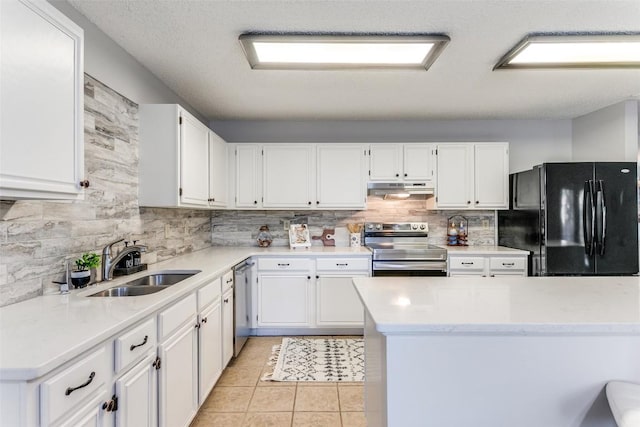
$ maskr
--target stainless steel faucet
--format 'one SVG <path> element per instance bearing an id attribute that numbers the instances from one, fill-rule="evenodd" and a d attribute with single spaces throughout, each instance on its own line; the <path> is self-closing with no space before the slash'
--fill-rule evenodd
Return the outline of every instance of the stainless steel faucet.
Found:
<path id="1" fill-rule="evenodd" d="M 118 262 L 124 258 L 128 254 L 134 252 L 146 252 L 147 247 L 143 245 L 135 245 L 127 246 L 121 250 L 113 257 L 111 256 L 112 246 L 125 240 L 122 238 L 108 244 L 103 248 L 102 255 L 102 281 L 113 280 L 113 271 Z"/>

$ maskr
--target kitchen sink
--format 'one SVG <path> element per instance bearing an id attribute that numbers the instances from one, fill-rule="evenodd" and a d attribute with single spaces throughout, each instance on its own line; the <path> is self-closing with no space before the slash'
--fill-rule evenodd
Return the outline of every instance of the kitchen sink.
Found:
<path id="1" fill-rule="evenodd" d="M 90 297 L 115 297 L 138 296 L 152 294 L 161 291 L 194 275 L 200 272 L 199 270 L 192 271 L 174 271 L 162 272 L 151 274 L 134 279 L 124 283 L 119 286 L 107 289 L 88 295 Z"/>
<path id="2" fill-rule="evenodd" d="M 93 294 L 89 295 L 91 297 L 114 297 L 137 296 L 146 295 L 161 291 L 164 289 L 160 287 L 138 286 L 118 286 L 120 287 L 109 288 Z"/>

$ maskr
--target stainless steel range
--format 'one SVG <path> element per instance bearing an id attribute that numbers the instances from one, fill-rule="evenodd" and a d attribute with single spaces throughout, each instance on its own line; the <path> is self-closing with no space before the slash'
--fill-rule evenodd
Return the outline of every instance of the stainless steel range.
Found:
<path id="1" fill-rule="evenodd" d="M 447 261 L 447 249 L 427 244 L 428 228 L 428 223 L 365 223 L 364 234 L 364 245 L 370 248 L 373 253 L 372 270 L 373 276 L 446 276 Z"/>

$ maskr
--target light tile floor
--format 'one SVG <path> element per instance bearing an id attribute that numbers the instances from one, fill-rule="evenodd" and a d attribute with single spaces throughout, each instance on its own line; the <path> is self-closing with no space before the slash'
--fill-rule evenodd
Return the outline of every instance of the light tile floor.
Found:
<path id="1" fill-rule="evenodd" d="M 306 426 L 321 427 L 357 427 L 366 426 L 363 408 L 363 382 L 342 383 L 326 382 L 282 382 L 260 381 L 261 377 L 271 368 L 267 366 L 273 345 L 281 343 L 282 337 L 251 337 L 237 359 L 234 359 L 226 369 L 194 420 L 190 427 L 302 427 Z"/>

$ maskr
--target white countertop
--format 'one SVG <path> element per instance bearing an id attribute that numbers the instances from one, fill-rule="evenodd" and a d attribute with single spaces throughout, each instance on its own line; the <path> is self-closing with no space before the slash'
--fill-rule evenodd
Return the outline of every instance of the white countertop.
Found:
<path id="1" fill-rule="evenodd" d="M 368 248 L 330 247 L 312 247 L 308 249 L 291 249 L 284 247 L 259 248 L 255 247 L 212 247 L 151 265 L 148 270 L 87 288 L 72 291 L 67 295 L 46 295 L 0 308 L 0 380 L 28 380 L 36 378 L 111 337 L 140 320 L 226 272 L 236 264 L 251 256 L 257 255 L 261 256 L 356 255 L 370 255 Z M 158 293 L 137 297 L 109 298 L 87 298 L 88 295 L 150 273 L 164 270 L 201 270 L 201 272 Z"/>
<path id="2" fill-rule="evenodd" d="M 449 254 L 454 255 L 528 255 L 529 251 L 527 251 L 500 246 L 494 246 L 489 245 L 485 246 L 445 246 Z"/>
<path id="3" fill-rule="evenodd" d="M 505 277 L 485 278 L 467 277 L 385 278 L 353 278 L 356 288 L 378 331 L 387 334 L 508 334 L 513 335 L 558 334 L 640 334 L 640 277 Z"/>

